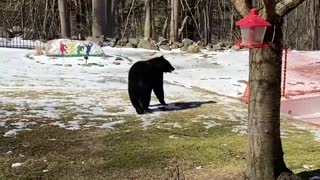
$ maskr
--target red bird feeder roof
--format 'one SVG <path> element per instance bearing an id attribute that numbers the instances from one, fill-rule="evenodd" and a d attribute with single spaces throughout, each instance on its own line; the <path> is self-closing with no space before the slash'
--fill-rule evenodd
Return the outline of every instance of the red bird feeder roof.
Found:
<path id="1" fill-rule="evenodd" d="M 253 8 L 252 10 L 251 8 L 249 15 L 240 20 L 236 22 L 236 25 L 242 27 L 240 26 L 249 27 L 262 27 L 271 26 L 271 24 L 270 23 L 266 21 L 258 15 L 258 13 L 257 9 Z"/>

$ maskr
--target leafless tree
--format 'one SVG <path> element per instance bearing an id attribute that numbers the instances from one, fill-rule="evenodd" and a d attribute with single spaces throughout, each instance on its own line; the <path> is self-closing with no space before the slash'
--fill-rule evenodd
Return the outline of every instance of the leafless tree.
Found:
<path id="1" fill-rule="evenodd" d="M 63 0 L 58 0 L 59 12 L 60 21 L 61 31 L 61 37 L 66 38 L 70 38 L 71 36 L 71 29 L 70 18 L 69 14 L 67 10 L 67 1 Z"/>
<path id="2" fill-rule="evenodd" d="M 104 35 L 105 19 L 105 0 L 92 0 L 92 36 L 95 37 L 99 37 L 102 35 Z"/>
<path id="3" fill-rule="evenodd" d="M 151 38 L 151 30 L 152 24 L 151 20 L 152 22 L 151 12 L 152 4 L 152 0 L 145 0 L 145 19 L 144 34 L 144 38 L 149 38 L 147 39 Z"/>
<path id="4" fill-rule="evenodd" d="M 178 39 L 178 32 L 179 16 L 179 5 L 180 1 L 178 0 L 171 0 L 171 12 L 170 29 L 170 41 L 173 42 L 177 41 Z"/>

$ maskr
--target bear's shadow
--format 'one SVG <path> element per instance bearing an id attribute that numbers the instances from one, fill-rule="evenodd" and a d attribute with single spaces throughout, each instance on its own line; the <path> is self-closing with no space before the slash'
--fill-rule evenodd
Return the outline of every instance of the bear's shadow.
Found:
<path id="1" fill-rule="evenodd" d="M 168 104 L 164 106 L 160 104 L 151 105 L 148 107 L 152 107 L 149 109 L 153 112 L 166 111 L 176 111 L 190 109 L 197 108 L 205 104 L 209 104 L 218 103 L 214 101 L 192 101 L 190 102 L 182 102 L 168 103 Z"/>

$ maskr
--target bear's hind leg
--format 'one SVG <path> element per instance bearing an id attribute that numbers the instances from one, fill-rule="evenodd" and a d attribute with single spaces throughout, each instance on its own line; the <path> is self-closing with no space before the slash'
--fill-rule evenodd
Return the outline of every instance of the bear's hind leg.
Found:
<path id="1" fill-rule="evenodd" d="M 132 104 L 136 110 L 137 114 L 142 114 L 144 113 L 144 109 L 141 102 L 139 101 L 139 97 L 135 97 L 138 95 L 132 95 L 134 94 L 130 93 L 129 92 L 130 100 Z"/>
<path id="2" fill-rule="evenodd" d="M 151 113 L 151 110 L 149 108 L 151 97 L 151 95 L 152 89 L 151 89 L 147 91 L 146 92 L 143 96 L 142 101 L 142 105 L 145 112 L 150 113 Z"/>

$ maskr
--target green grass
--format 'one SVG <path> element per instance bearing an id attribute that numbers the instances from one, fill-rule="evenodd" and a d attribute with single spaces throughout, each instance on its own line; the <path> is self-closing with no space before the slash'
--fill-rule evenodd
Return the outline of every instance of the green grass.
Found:
<path id="1" fill-rule="evenodd" d="M 241 122 L 232 121 L 221 104 L 210 103 L 202 105 L 198 108 L 192 108 L 182 111 L 173 111 L 165 113 L 158 117 L 152 117 L 152 124 L 147 128 L 143 128 L 140 116 L 131 115 L 115 116 L 89 116 L 81 122 L 81 125 L 94 122 L 97 126 L 112 121 L 125 120 L 125 124 L 116 124 L 113 129 L 86 128 L 84 127 L 80 130 L 72 131 L 47 125 L 52 122 L 49 118 L 35 117 L 29 120 L 39 123 L 32 127 L 32 131 L 20 131 L 15 139 L 1 136 L 9 129 L 0 128 L 0 179 L 124 179 L 173 179 L 179 177 L 189 179 L 240 179 L 241 173 L 246 168 L 247 137 L 233 132 L 232 129 Z M 282 140 L 285 160 L 288 167 L 297 173 L 304 171 L 303 165 L 313 165 L 313 169 L 319 169 L 320 165 L 319 153 L 320 149 L 320 143 L 314 140 L 314 136 L 310 132 L 296 128 L 290 119 L 283 119 L 282 126 L 287 135 Z M 13 115 L 7 118 L 6 125 L 18 121 L 25 115 L 30 115 L 31 107 L 27 104 L 16 106 L 12 104 L 0 105 L 1 110 L 16 112 L 18 108 L 23 108 L 22 114 Z M 66 123 L 78 115 L 85 115 L 62 106 L 58 108 L 62 114 L 59 121 Z M 109 112 L 122 112 L 121 108 L 110 106 L 105 110 Z M 209 129 L 205 128 L 207 122 L 215 122 L 221 124 Z M 23 162 L 22 167 L 12 168 L 12 163 Z M 128 97 L 122 91 L 115 95 L 124 99 Z M 232 117 L 240 120 L 243 115 L 239 114 Z M 239 108 L 239 104 L 234 104 L 235 108 Z M 9 150 L 13 152 L 8 154 Z"/>
<path id="2" fill-rule="evenodd" d="M 314 137 L 310 132 L 306 131 L 301 131 L 304 133 L 299 133 L 291 135 L 289 138 L 284 138 L 282 139 L 283 147 L 285 154 L 285 159 L 286 163 L 290 169 L 297 173 L 305 170 L 302 165 L 313 165 L 313 169 L 315 168 L 320 169 L 320 160 L 319 156 L 320 148 L 320 142 L 314 140 Z"/>

